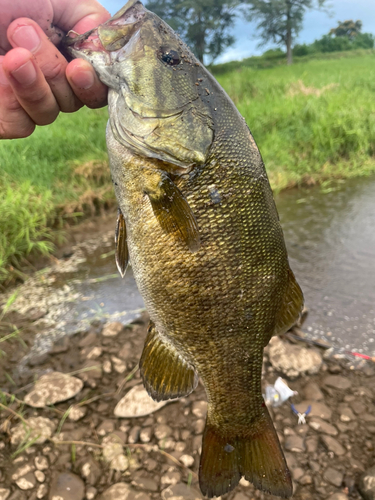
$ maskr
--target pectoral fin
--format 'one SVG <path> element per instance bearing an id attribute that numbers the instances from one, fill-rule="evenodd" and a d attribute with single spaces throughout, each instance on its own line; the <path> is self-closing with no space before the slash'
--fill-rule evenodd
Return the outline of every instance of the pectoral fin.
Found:
<path id="1" fill-rule="evenodd" d="M 122 278 L 124 277 L 128 264 L 129 258 L 127 242 L 126 229 L 125 220 L 123 215 L 120 209 L 118 209 L 118 214 L 116 226 L 115 237 L 115 256 L 116 264 Z"/>
<path id="2" fill-rule="evenodd" d="M 154 400 L 159 401 L 178 398 L 189 395 L 196 387 L 198 383 L 198 376 L 194 369 L 176 350 L 173 346 L 162 339 L 156 330 L 154 324 L 150 321 L 150 326 L 140 362 L 140 369 L 143 382 L 148 393 Z"/>
<path id="3" fill-rule="evenodd" d="M 169 234 L 173 234 L 181 241 L 186 243 L 191 252 L 195 252 L 199 250 L 200 246 L 200 240 L 199 231 L 196 219 L 188 203 L 180 191 L 168 176 L 163 174 L 160 181 L 155 189 L 146 190 L 152 205 L 153 211 L 164 231 Z"/>

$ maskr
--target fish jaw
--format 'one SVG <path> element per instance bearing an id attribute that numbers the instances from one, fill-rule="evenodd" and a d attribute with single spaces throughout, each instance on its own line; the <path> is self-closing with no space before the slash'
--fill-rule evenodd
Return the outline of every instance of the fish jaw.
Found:
<path id="1" fill-rule="evenodd" d="M 105 23 L 79 36 L 74 32 L 69 32 L 63 43 L 65 49 L 73 58 L 81 58 L 91 63 L 97 72 L 102 82 L 109 87 L 118 90 L 120 86 L 119 77 L 113 70 L 113 66 L 117 63 L 122 61 L 126 57 L 127 45 L 141 24 L 143 19 L 148 11 L 144 7 L 138 0 L 130 0 L 121 10 Z"/>

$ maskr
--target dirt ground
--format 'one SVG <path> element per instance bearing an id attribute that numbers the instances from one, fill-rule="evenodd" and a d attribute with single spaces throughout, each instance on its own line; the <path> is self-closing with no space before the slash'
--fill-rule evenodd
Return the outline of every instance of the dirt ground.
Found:
<path id="1" fill-rule="evenodd" d="M 146 334 L 148 321 L 147 313 L 137 322 L 127 326 L 94 322 L 89 329 L 59 340 L 50 353 L 29 359 L 27 365 L 19 364 L 31 347 L 35 333 L 33 325 L 39 318 L 37 308 L 33 317 L 24 317 L 13 312 L 2 320 L 23 327 L 23 344 L 14 338 L 0 345 L 3 351 L 0 364 L 0 500 L 52 499 L 75 500 L 101 498 L 105 500 L 195 499 L 202 498 L 199 492 L 197 476 L 206 405 L 205 392 L 201 383 L 190 396 L 171 403 L 147 416 L 135 418 L 120 418 L 113 415 L 116 405 L 130 389 L 142 383 L 137 366 Z M 319 499 L 361 499 L 357 486 L 360 475 L 374 464 L 375 415 L 373 365 L 368 363 L 360 370 L 351 370 L 345 360 L 325 359 L 316 375 L 302 375 L 288 382 L 290 388 L 299 392 L 291 400 L 302 413 L 310 404 L 311 408 L 305 425 L 300 425 L 288 402 L 270 410 L 293 477 L 296 500 Z M 84 382 L 74 398 L 41 408 L 33 408 L 23 402 L 32 389 L 34 381 L 51 372 L 70 374 Z M 270 499 L 276 498 L 257 491 L 244 480 L 233 492 L 223 496 L 222 500 Z M 264 366 L 264 385 L 273 383 L 279 375 L 266 352 Z M 30 419 L 41 416 L 46 433 L 35 435 L 29 429 Z M 116 441 L 121 458 L 114 460 L 107 444 Z M 104 335 L 105 331 L 112 330 L 112 336 Z"/>

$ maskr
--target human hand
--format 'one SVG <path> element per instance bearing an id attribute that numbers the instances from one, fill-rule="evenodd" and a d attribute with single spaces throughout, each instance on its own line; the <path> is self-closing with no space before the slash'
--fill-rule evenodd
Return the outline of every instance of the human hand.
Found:
<path id="1" fill-rule="evenodd" d="M 105 105 L 107 92 L 106 88 L 99 80 L 92 66 L 82 59 L 76 59 L 69 63 L 55 46 L 70 29 L 82 34 L 106 21 L 111 15 L 95 0 L 0 0 L 0 139 L 6 139 L 26 137 L 32 134 L 36 125 L 46 125 L 52 123 L 60 112 L 74 112 L 84 105 L 95 108 Z"/>

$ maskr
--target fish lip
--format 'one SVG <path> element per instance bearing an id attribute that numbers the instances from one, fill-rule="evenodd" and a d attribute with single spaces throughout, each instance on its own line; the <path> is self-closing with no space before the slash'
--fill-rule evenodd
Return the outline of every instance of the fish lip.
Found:
<path id="1" fill-rule="evenodd" d="M 85 49 L 80 47 L 75 44 L 82 44 L 92 35 L 96 32 L 96 34 L 100 40 L 98 31 L 99 27 L 111 25 L 112 21 L 115 24 L 120 24 L 119 22 L 122 18 L 126 20 L 130 9 L 137 4 L 142 5 L 143 15 L 148 11 L 139 0 L 129 0 L 125 6 L 121 9 L 113 16 L 105 22 L 94 28 L 82 34 L 79 34 L 72 30 L 69 31 L 64 38 L 61 43 L 61 47 L 63 51 L 67 53 L 71 56 L 75 54 L 71 53 L 74 49 L 79 50 Z M 101 43 L 102 47 L 98 47 L 99 50 L 106 50 Z"/>

